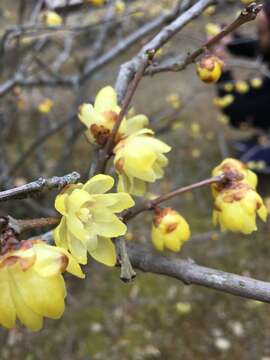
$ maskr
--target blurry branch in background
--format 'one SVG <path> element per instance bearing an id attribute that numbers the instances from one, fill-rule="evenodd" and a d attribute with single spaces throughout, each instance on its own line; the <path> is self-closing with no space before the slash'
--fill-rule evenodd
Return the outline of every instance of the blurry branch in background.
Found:
<path id="1" fill-rule="evenodd" d="M 96 46 L 98 46 L 98 59 L 95 53 L 97 51 L 94 46 L 94 56 L 89 55 L 89 56 L 82 68 L 81 72 L 66 76 L 57 76 L 57 77 L 40 74 L 34 76 L 30 74 L 22 74 L 19 68 L 17 69 L 12 77 L 0 85 L 0 96 L 4 95 L 17 85 L 20 86 L 63 86 L 67 87 L 80 86 L 94 74 L 98 70 L 105 66 L 140 40 L 155 31 L 163 25 L 175 19 L 179 14 L 181 12 L 189 6 L 189 2 L 185 1 L 185 6 L 179 5 L 169 13 L 165 13 L 149 21 L 138 29 L 120 40 L 115 46 L 102 54 L 101 53 L 101 44 L 100 39 L 102 40 L 109 34 L 101 27 Z M 61 30 L 61 28 L 46 29 L 54 32 L 54 33 Z M 111 18 L 112 11 L 110 7 L 106 17 Z M 2 38 L 2 47 L 6 40 Z M 214 0 L 207 0 L 209 4 Z"/>
<path id="2" fill-rule="evenodd" d="M 206 7 L 213 3 L 213 0 L 200 0 L 188 10 L 184 12 L 168 25 L 163 28 L 158 34 L 141 49 L 138 54 L 129 61 L 120 66 L 120 70 L 118 74 L 115 86 L 118 96 L 120 103 L 122 102 L 127 89 L 130 82 L 133 78 L 135 74 L 138 70 L 141 64 L 146 61 L 149 51 L 153 51 L 155 52 L 158 50 L 166 43 L 178 32 L 186 25 L 195 18 L 201 14 Z"/>
<path id="3" fill-rule="evenodd" d="M 270 78 L 270 72 L 268 68 L 261 60 L 261 59 L 252 60 L 242 59 L 230 59 L 226 61 L 226 65 L 233 68 L 234 67 L 238 67 L 242 69 L 246 69 L 250 70 L 255 71 L 266 77 Z"/>
<path id="4" fill-rule="evenodd" d="M 174 72 L 178 72 L 184 70 L 187 66 L 191 64 L 195 61 L 197 57 L 204 53 L 207 50 L 209 50 L 215 45 L 223 38 L 236 30 L 241 26 L 249 22 L 254 20 L 259 12 L 262 8 L 262 5 L 254 3 L 248 5 L 232 23 L 228 25 L 215 36 L 210 39 L 203 45 L 197 49 L 185 55 L 182 55 L 172 59 L 168 59 L 167 61 L 162 64 L 158 65 L 154 65 L 148 69 L 147 74 L 149 75 L 153 75 L 157 73 L 170 71 Z"/>

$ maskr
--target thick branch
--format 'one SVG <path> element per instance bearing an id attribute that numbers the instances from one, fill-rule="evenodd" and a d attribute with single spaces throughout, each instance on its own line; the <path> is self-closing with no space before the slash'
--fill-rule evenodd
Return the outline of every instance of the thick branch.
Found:
<path id="1" fill-rule="evenodd" d="M 133 267 L 142 271 L 147 272 L 164 275 L 175 278 L 188 285 L 194 284 L 210 288 L 233 295 L 265 302 L 270 303 L 270 283 L 239 275 L 205 267 L 198 265 L 191 260 L 180 260 L 170 259 L 158 254 L 153 254 L 146 251 L 145 249 L 138 245 L 127 244 L 128 246 L 128 254 Z"/>

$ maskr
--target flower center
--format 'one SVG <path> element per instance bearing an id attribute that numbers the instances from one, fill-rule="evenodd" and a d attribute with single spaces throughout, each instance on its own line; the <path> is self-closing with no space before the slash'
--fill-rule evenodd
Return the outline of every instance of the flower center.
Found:
<path id="1" fill-rule="evenodd" d="M 80 220 L 84 223 L 85 223 L 89 222 L 92 218 L 92 214 L 91 214 L 89 209 L 85 208 L 83 208 L 79 210 L 77 215 Z"/>

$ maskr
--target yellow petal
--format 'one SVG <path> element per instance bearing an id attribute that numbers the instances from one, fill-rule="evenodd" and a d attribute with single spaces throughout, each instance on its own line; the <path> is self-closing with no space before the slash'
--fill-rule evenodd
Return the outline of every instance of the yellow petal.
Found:
<path id="1" fill-rule="evenodd" d="M 112 188 L 114 184 L 114 180 L 111 176 L 100 174 L 93 177 L 84 184 L 83 189 L 84 190 L 88 192 L 90 194 L 102 194 L 106 192 Z"/>
<path id="2" fill-rule="evenodd" d="M 107 111 L 114 110 L 117 105 L 117 95 L 114 89 L 110 86 L 106 86 L 100 90 L 96 97 L 94 107 L 97 112 L 101 113 Z"/>
<path id="3" fill-rule="evenodd" d="M 87 254 L 86 245 L 84 245 L 84 243 L 78 239 L 70 232 L 68 234 L 68 241 L 69 249 L 72 255 L 79 263 L 84 265 L 85 264 L 87 263 Z"/>
<path id="4" fill-rule="evenodd" d="M 149 122 L 147 117 L 144 115 L 137 115 L 127 120 L 126 125 L 126 129 L 125 133 L 126 135 L 130 135 L 140 130 L 144 127 L 148 125 Z"/>
<path id="5" fill-rule="evenodd" d="M 35 244 L 34 249 L 36 253 L 36 260 L 34 266 L 35 271 L 42 277 L 48 277 L 56 275 L 61 273 L 66 270 L 68 263 L 68 257 L 64 253 L 64 251 L 62 251 L 56 247 L 44 244 Z"/>
<path id="6" fill-rule="evenodd" d="M 42 328 L 43 324 L 43 320 L 42 316 L 36 313 L 28 306 L 26 304 L 11 274 L 10 279 L 10 285 L 12 296 L 16 310 L 16 313 L 18 317 L 22 324 L 23 324 L 32 331 L 38 331 Z"/>
<path id="7" fill-rule="evenodd" d="M 132 198 L 129 194 L 122 192 L 114 194 L 110 194 L 110 196 L 117 200 L 116 201 L 113 205 L 109 206 L 110 211 L 117 213 L 121 212 L 124 210 L 134 206 L 135 204 L 134 200 Z"/>
<path id="8" fill-rule="evenodd" d="M 15 282 L 16 286 L 24 301 L 26 305 L 30 308 L 36 313 L 40 315 L 56 319 L 60 318 L 64 311 L 64 298 L 66 293 L 64 281 L 62 275 L 58 275 L 50 277 L 41 277 L 35 272 L 33 268 L 31 268 L 25 272 L 20 271 L 16 271 L 16 268 L 12 272 L 12 276 Z"/>
<path id="9" fill-rule="evenodd" d="M 116 237 L 125 234 L 127 230 L 126 225 L 122 222 L 120 221 L 118 217 L 113 214 L 111 214 L 105 213 L 102 219 L 101 217 L 101 213 L 98 219 L 98 221 L 93 224 L 94 232 L 99 235 L 101 236 L 108 237 Z"/>
<path id="10" fill-rule="evenodd" d="M 55 207 L 58 212 L 63 215 L 66 213 L 66 200 L 68 195 L 65 193 L 64 193 L 56 196 L 55 203 Z"/>
<path id="11" fill-rule="evenodd" d="M 53 230 L 53 234 L 54 240 L 57 246 L 67 249 L 68 249 L 67 236 L 67 231 L 66 218 L 64 217 L 62 217 L 60 224 Z"/>
<path id="12" fill-rule="evenodd" d="M 75 189 L 72 193 L 67 199 L 68 211 L 71 212 L 75 213 L 76 212 L 87 202 L 91 201 L 91 196 L 85 190 L 81 189 Z"/>
<path id="13" fill-rule="evenodd" d="M 90 252 L 90 255 L 97 261 L 105 265 L 110 266 L 115 266 L 116 260 L 116 254 L 115 247 L 111 239 L 103 237 L 99 237 L 98 240 L 98 244 L 97 248 L 93 251 Z"/>
<path id="14" fill-rule="evenodd" d="M 72 214 L 71 214 L 67 217 L 66 221 L 67 219 L 68 235 L 70 234 L 68 233 L 72 233 L 74 237 L 75 237 L 81 241 L 86 241 L 88 237 L 88 231 L 87 233 L 86 228 L 84 225 L 79 219 L 79 218 Z"/>
<path id="15" fill-rule="evenodd" d="M 11 294 L 10 290 L 9 281 L 9 277 L 8 270 L 5 268 L 1 268 L 0 271 L 0 320 L 0 324 L 7 328 L 12 329 L 15 325 L 16 317 L 15 308 Z"/>

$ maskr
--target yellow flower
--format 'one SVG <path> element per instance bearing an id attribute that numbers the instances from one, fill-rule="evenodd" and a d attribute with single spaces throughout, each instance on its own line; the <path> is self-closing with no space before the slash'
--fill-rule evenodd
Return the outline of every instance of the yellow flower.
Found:
<path id="1" fill-rule="evenodd" d="M 220 108 L 225 108 L 232 104 L 234 101 L 234 96 L 230 94 L 229 94 L 222 97 L 217 97 L 213 99 L 213 104 Z"/>
<path id="2" fill-rule="evenodd" d="M 120 108 L 117 103 L 117 95 L 114 89 L 110 86 L 106 86 L 100 90 L 96 97 L 95 102 L 93 107 L 91 104 L 84 104 L 80 106 L 78 115 L 80 119 L 87 128 L 86 134 L 92 144 L 97 144 L 103 146 L 106 142 L 112 130 L 120 112 Z M 123 129 L 125 125 L 125 119 L 123 119 L 118 134 L 120 137 L 123 132 Z M 120 139 L 118 136 L 116 140 Z"/>
<path id="3" fill-rule="evenodd" d="M 212 172 L 212 176 L 220 176 L 223 172 L 226 176 L 226 174 L 230 177 L 231 181 L 229 184 L 212 184 L 213 195 L 215 196 L 224 189 L 224 186 L 228 188 L 230 186 L 234 186 L 235 182 L 239 183 L 240 182 L 249 186 L 255 190 L 257 186 L 258 179 L 256 174 L 252 171 L 244 164 L 238 160 L 231 158 L 227 158 L 221 162 L 218 166 L 214 168 Z"/>
<path id="4" fill-rule="evenodd" d="M 109 266 L 114 266 L 116 261 L 116 255 L 114 245 L 110 238 L 120 236 L 125 234 L 127 229 L 126 226 L 115 214 L 133 206 L 134 202 L 128 193 L 105 193 L 113 187 L 114 181 L 112 177 L 100 174 L 93 177 L 84 184 L 79 184 L 67 186 L 56 198 L 55 207 L 63 216 L 59 225 L 54 231 L 54 236 L 57 246 L 68 249 L 77 261 L 82 264 L 86 264 L 87 260 L 87 250 L 95 260 Z"/>
<path id="5" fill-rule="evenodd" d="M 208 23 L 205 27 L 206 34 L 211 37 L 216 36 L 221 30 L 221 29 L 220 25 L 213 23 Z"/>
<path id="6" fill-rule="evenodd" d="M 257 77 L 258 78 L 254 78 L 250 80 L 250 83 L 253 88 L 257 89 L 261 87 L 263 83 L 262 79 Z"/>
<path id="7" fill-rule="evenodd" d="M 201 133 L 201 129 L 200 124 L 196 122 L 192 122 L 190 127 L 191 129 L 191 134 L 194 138 L 199 137 Z"/>
<path id="8" fill-rule="evenodd" d="M 223 63 L 218 57 L 211 55 L 207 55 L 203 57 L 202 58 L 196 65 L 197 74 L 202 81 L 206 83 L 213 83 L 217 82 L 220 78 L 222 74 L 222 71 Z"/>
<path id="9" fill-rule="evenodd" d="M 46 26 L 51 26 L 53 27 L 62 25 L 63 21 L 60 15 L 53 11 L 44 11 L 42 15 L 42 20 Z"/>
<path id="10" fill-rule="evenodd" d="M 115 8 L 117 13 L 122 14 L 125 10 L 126 6 L 124 2 L 125 1 L 119 0 L 117 0 L 115 4 Z"/>
<path id="11" fill-rule="evenodd" d="M 106 0 L 89 0 L 90 3 L 94 6 L 101 6 L 105 4 Z"/>
<path id="12" fill-rule="evenodd" d="M 53 106 L 53 101 L 51 99 L 47 98 L 48 99 L 44 99 L 38 106 L 38 111 L 41 113 L 46 114 L 50 112 Z"/>
<path id="13" fill-rule="evenodd" d="M 62 274 L 65 270 L 81 278 L 84 278 L 81 268 L 68 252 L 57 247 L 48 245 L 41 240 L 33 241 L 27 240 L 22 242 L 13 249 L 10 249 L 0 256 L 0 324 L 5 327 L 10 329 L 14 327 L 16 323 L 16 318 L 29 329 L 33 331 L 37 331 L 41 329 L 43 325 L 43 317 L 57 319 L 61 317 L 64 311 L 64 299 L 66 295 L 65 283 Z"/>
<path id="14" fill-rule="evenodd" d="M 248 92 L 249 90 L 249 86 L 247 82 L 245 81 L 237 81 L 235 84 L 235 90 L 239 93 L 244 94 Z"/>
<path id="15" fill-rule="evenodd" d="M 153 221 L 152 228 L 152 241 L 154 245 L 157 250 L 162 251 L 166 248 L 172 251 L 177 252 L 181 250 L 182 246 L 190 237 L 190 229 L 188 224 L 184 218 L 180 214 L 174 210 L 170 208 L 164 208 L 156 211 Z"/>
<path id="16" fill-rule="evenodd" d="M 168 160 L 164 154 L 170 151 L 171 149 L 168 145 L 154 137 L 154 132 L 151 130 L 143 127 L 147 119 L 142 114 L 127 121 L 126 137 L 119 142 L 114 149 L 115 156 L 114 161 L 115 169 L 119 176 L 118 191 L 123 191 L 134 195 L 141 196 L 146 192 L 146 182 L 152 183 L 163 177 L 164 173 L 163 168 L 168 164 Z"/>
<path id="17" fill-rule="evenodd" d="M 232 92 L 234 88 L 234 84 L 231 82 L 226 82 L 223 87 L 223 89 L 227 92 Z"/>
<path id="18" fill-rule="evenodd" d="M 178 94 L 176 93 L 172 93 L 170 94 L 166 97 L 166 101 L 172 108 L 176 109 L 180 109 L 182 105 L 182 102 Z"/>
<path id="19" fill-rule="evenodd" d="M 256 191 L 246 184 L 239 183 L 233 188 L 225 189 L 218 194 L 215 200 L 214 207 L 213 218 L 214 224 L 219 224 L 222 230 L 229 230 L 233 232 L 241 232 L 245 234 L 249 234 L 257 230 L 256 221 L 256 215 L 258 214 L 263 221 L 266 221 L 267 215 L 267 210 L 260 195 Z"/>
<path id="20" fill-rule="evenodd" d="M 211 5 L 209 6 L 204 10 L 203 15 L 206 16 L 211 16 L 215 13 L 216 9 L 216 6 L 215 5 Z"/>

